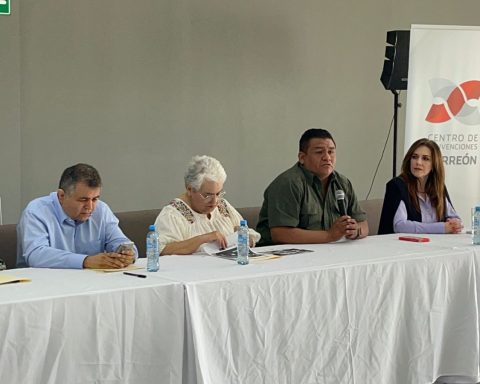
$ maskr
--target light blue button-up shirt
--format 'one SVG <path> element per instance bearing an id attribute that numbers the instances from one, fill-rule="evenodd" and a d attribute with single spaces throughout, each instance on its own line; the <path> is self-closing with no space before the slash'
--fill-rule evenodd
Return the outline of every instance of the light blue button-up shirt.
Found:
<path id="1" fill-rule="evenodd" d="M 17 267 L 79 268 L 83 268 L 83 261 L 88 256 L 104 252 L 114 252 L 119 245 L 130 240 L 123 233 L 117 224 L 119 222 L 106 203 L 98 201 L 95 209 L 89 219 L 83 222 L 73 220 L 66 214 L 61 206 L 56 192 L 52 192 L 47 196 L 35 199 L 29 203 L 23 212 L 20 221 L 17 226 Z"/>

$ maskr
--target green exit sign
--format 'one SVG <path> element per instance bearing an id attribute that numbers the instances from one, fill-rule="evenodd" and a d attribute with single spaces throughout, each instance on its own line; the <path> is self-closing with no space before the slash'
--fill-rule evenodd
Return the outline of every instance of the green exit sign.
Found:
<path id="1" fill-rule="evenodd" d="M 9 15 L 10 13 L 10 0 L 0 0 L 0 15 Z"/>

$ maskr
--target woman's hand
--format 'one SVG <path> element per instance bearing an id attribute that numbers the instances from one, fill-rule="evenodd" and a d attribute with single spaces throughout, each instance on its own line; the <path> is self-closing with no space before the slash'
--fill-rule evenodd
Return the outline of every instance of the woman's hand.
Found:
<path id="1" fill-rule="evenodd" d="M 227 247 L 227 242 L 226 238 L 221 232 L 217 231 L 213 231 L 204 235 L 205 239 L 204 243 L 216 241 L 221 249 L 223 249 Z"/>
<path id="2" fill-rule="evenodd" d="M 458 218 L 447 218 L 446 222 L 445 223 L 445 233 L 447 233 L 456 234 L 461 232 L 463 228 L 463 224 L 461 220 Z"/>

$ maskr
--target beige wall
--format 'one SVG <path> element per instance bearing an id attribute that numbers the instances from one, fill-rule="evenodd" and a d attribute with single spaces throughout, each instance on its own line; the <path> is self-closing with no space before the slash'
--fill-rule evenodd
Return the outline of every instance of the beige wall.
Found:
<path id="1" fill-rule="evenodd" d="M 21 146 L 20 133 L 21 129 L 20 112 L 20 53 L 19 16 L 18 12 L 14 12 L 9 16 L 0 16 L 0 196 L 2 203 L 3 223 L 15 223 L 21 209 L 21 187 L 22 183 L 21 172 Z"/>
<path id="2" fill-rule="evenodd" d="M 0 195 L 3 200 L 4 222 L 16 222 L 21 210 L 29 200 L 55 189 L 61 172 L 65 167 L 77 162 L 89 162 L 98 168 L 104 179 L 103 198 L 117 211 L 160 207 L 182 191 L 184 165 L 193 154 L 207 154 L 217 157 L 224 165 L 229 176 L 225 187 L 229 201 L 236 206 L 260 205 L 265 186 L 280 172 L 295 163 L 299 135 L 310 126 L 330 129 L 338 145 L 337 169 L 351 178 L 361 200 L 365 198 L 392 118 L 392 94 L 383 89 L 379 79 L 383 64 L 386 30 L 409 29 L 411 23 L 472 25 L 477 22 L 480 5 L 477 0 L 466 0 L 459 3 L 443 0 L 389 2 L 384 0 L 347 1 L 277 0 L 189 0 L 83 0 L 12 0 L 12 15 L 0 17 L 0 73 L 8 72 L 8 76 L 0 76 L 0 154 Z M 383 197 L 384 183 L 391 177 L 391 146 L 390 142 L 370 197 Z M 399 155 L 403 146 L 404 109 L 401 113 Z"/>

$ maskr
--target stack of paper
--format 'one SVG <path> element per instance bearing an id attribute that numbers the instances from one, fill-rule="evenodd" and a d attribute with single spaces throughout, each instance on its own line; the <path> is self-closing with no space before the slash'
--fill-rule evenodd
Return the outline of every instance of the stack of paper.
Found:
<path id="1" fill-rule="evenodd" d="M 22 277 L 19 277 L 11 275 L 7 275 L 2 273 L 1 275 L 0 273 L 0 285 L 5 284 L 15 283 L 26 282 L 31 282 L 31 279 Z"/>

